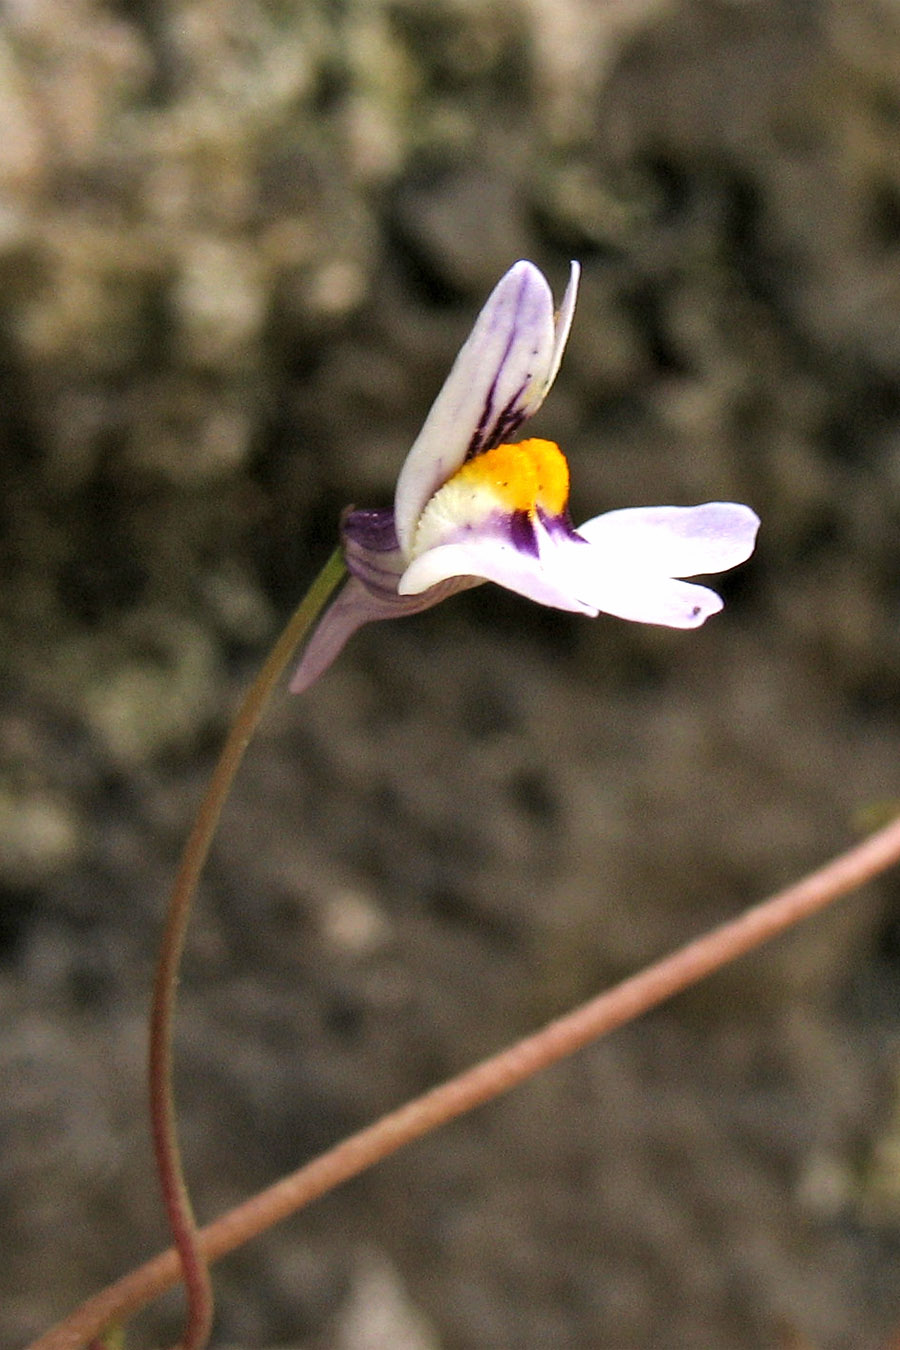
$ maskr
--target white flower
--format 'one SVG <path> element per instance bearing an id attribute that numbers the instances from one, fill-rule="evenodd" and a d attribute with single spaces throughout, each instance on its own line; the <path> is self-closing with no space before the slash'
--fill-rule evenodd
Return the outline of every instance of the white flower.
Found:
<path id="1" fill-rule="evenodd" d="M 716 592 L 681 579 L 726 570 L 750 557 L 760 521 L 750 507 L 719 501 L 693 507 L 655 507 L 610 511 L 574 529 L 568 515 L 569 465 L 554 442 L 534 438 L 512 444 L 509 437 L 540 407 L 556 375 L 572 321 L 580 269 L 575 262 L 558 314 L 546 279 L 533 264 L 521 260 L 503 276 L 483 308 L 400 471 L 393 509 L 351 510 L 342 523 L 344 553 L 350 576 L 313 633 L 290 687 L 295 693 L 307 688 L 332 661 L 353 631 L 367 621 L 419 612 L 459 590 L 490 580 L 546 605 L 594 616 L 603 611 L 625 619 L 693 629 L 723 606 Z"/>

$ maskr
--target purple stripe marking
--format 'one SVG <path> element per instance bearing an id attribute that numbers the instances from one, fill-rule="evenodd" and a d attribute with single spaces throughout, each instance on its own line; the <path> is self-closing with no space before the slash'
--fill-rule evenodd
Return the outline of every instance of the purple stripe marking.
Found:
<path id="1" fill-rule="evenodd" d="M 508 522 L 509 535 L 514 546 L 518 551 L 536 557 L 539 553 L 538 543 L 533 521 L 528 511 L 522 510 L 514 512 Z"/>
<path id="2" fill-rule="evenodd" d="M 532 379 L 533 372 L 527 372 L 525 380 L 494 421 L 489 435 L 485 434 L 491 424 L 494 401 L 499 380 L 518 334 L 518 318 L 524 295 L 529 283 L 529 277 L 527 271 L 521 279 L 512 326 L 506 345 L 487 395 L 480 418 L 466 452 L 465 462 L 478 454 L 501 443 L 505 435 L 524 421 L 524 411 L 514 412 L 517 402 Z"/>
<path id="3" fill-rule="evenodd" d="M 560 515 L 548 515 L 538 506 L 537 514 L 542 524 L 551 536 L 556 535 L 578 543 L 588 545 L 588 541 L 578 533 L 573 524 L 567 508 Z"/>

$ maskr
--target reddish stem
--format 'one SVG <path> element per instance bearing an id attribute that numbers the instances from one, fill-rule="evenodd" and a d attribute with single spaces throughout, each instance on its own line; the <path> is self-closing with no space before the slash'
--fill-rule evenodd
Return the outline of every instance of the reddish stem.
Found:
<path id="1" fill-rule="evenodd" d="M 173 1033 L 179 969 L 193 897 L 231 784 L 269 698 L 290 659 L 346 572 L 338 551 L 328 561 L 288 623 L 248 691 L 236 715 L 184 849 L 179 871 L 171 894 L 154 983 L 150 1022 L 149 1065 L 150 1116 L 156 1165 L 170 1229 L 181 1263 L 188 1307 L 180 1350 L 202 1350 L 209 1338 L 214 1306 L 208 1267 L 184 1177 L 178 1139 L 172 1079 Z"/>
<path id="2" fill-rule="evenodd" d="M 733 960 L 759 946 L 900 861 L 900 818 L 815 872 L 488 1059 L 394 1111 L 219 1218 L 199 1233 L 199 1246 L 206 1261 L 214 1261 L 418 1137 L 506 1091 L 551 1064 L 645 1012 Z M 125 1319 L 178 1281 L 178 1255 L 171 1248 L 92 1298 L 30 1346 L 27 1350 L 79 1350 L 108 1324 Z"/>

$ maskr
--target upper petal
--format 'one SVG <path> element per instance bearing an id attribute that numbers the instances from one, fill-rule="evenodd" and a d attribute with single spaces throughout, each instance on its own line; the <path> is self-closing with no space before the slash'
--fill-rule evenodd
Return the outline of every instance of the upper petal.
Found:
<path id="1" fill-rule="evenodd" d="M 537 411 L 555 377 L 571 323 L 580 268 L 574 262 L 558 318 L 554 316 L 552 293 L 542 273 L 531 262 L 519 261 L 504 275 L 486 302 L 401 469 L 395 495 L 395 519 L 400 548 L 408 556 L 419 517 L 429 498 L 460 466 L 467 457 L 500 443 L 528 416 Z"/>
<path id="2" fill-rule="evenodd" d="M 574 314 L 581 268 L 578 262 L 572 261 L 570 265 L 570 275 L 559 310 L 555 318 L 555 333 L 553 350 L 544 385 L 537 402 L 530 407 L 528 416 L 536 412 L 556 378 L 569 334 Z"/>
<path id="3" fill-rule="evenodd" d="M 727 570 L 746 560 L 752 553 L 760 520 L 749 507 L 734 503 L 712 502 L 692 507 L 656 507 L 616 510 L 590 520 L 578 528 L 578 533 L 616 567 L 669 578 L 678 578 L 709 574 Z"/>

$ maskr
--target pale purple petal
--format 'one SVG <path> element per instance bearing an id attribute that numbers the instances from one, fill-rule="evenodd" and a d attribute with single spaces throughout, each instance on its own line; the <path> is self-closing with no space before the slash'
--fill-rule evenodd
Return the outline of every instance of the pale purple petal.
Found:
<path id="1" fill-rule="evenodd" d="M 627 620 L 684 629 L 698 627 L 709 617 L 723 608 L 721 597 L 708 588 L 684 581 L 660 577 L 634 577 L 624 573 L 612 575 L 600 568 L 592 577 L 588 567 L 578 581 L 578 594 L 602 612 Z"/>
<path id="2" fill-rule="evenodd" d="M 504 538 L 498 533 L 474 535 L 471 540 L 440 545 L 426 551 L 411 563 L 401 578 L 399 587 L 401 595 L 413 595 L 452 578 L 470 576 L 493 582 L 544 605 L 595 617 L 598 608 L 589 601 L 582 601 L 572 590 L 572 578 L 567 570 L 558 571 L 545 565 L 545 560 L 535 552 L 523 550 L 510 538 Z"/>
<path id="3" fill-rule="evenodd" d="M 344 514 L 341 530 L 344 556 L 349 571 L 363 583 L 371 593 L 389 598 L 397 595 L 397 582 L 405 567 L 405 560 L 398 546 L 393 510 L 388 508 L 350 510 Z"/>
<path id="4" fill-rule="evenodd" d="M 640 573 L 676 578 L 710 574 L 727 570 L 745 561 L 753 551 L 759 520 L 749 507 L 733 503 L 713 502 L 691 507 L 657 507 L 616 510 L 588 521 L 577 530 L 617 571 L 636 569 Z"/>
<path id="5" fill-rule="evenodd" d="M 580 270 L 575 262 L 557 315 L 546 279 L 533 264 L 521 261 L 508 271 L 487 300 L 400 472 L 393 509 L 347 511 L 342 522 L 343 551 L 350 576 L 332 600 L 308 642 L 290 686 L 294 693 L 308 688 L 334 660 L 350 636 L 365 623 L 417 613 L 466 588 L 491 581 L 544 605 L 593 616 L 602 611 L 626 620 L 693 629 L 723 607 L 714 591 L 680 579 L 731 569 L 752 554 L 759 520 L 750 507 L 717 501 L 694 507 L 657 507 L 615 511 L 593 518 L 575 532 L 565 515 L 549 517 L 539 506 L 510 512 L 489 481 L 449 481 L 465 461 L 508 440 L 525 418 L 536 412 L 555 378 L 572 321 Z"/>
<path id="6" fill-rule="evenodd" d="M 306 645 L 289 685 L 290 692 L 298 694 L 308 689 L 333 662 L 354 632 L 368 621 L 383 617 L 381 610 L 386 602 L 378 600 L 356 577 L 350 577 L 328 606 Z"/>
<path id="7" fill-rule="evenodd" d="M 550 288 L 541 272 L 530 262 L 519 261 L 504 275 L 486 302 L 403 465 L 396 488 L 395 507 L 398 541 L 403 552 L 409 556 L 417 522 L 426 502 L 468 458 L 509 438 L 522 421 L 540 406 L 558 367 L 575 302 L 578 268 L 574 265 L 557 327 Z"/>
<path id="8" fill-rule="evenodd" d="M 555 336 L 554 347 L 544 385 L 539 398 L 529 409 L 529 416 L 536 412 L 556 378 L 569 334 L 574 314 L 581 268 L 578 262 L 572 261 L 570 265 L 570 277 L 555 322 Z"/>
<path id="9" fill-rule="evenodd" d="M 356 577 L 351 575 L 329 605 L 307 643 L 289 685 L 290 692 L 298 694 L 308 689 L 334 661 L 355 631 L 369 622 L 403 617 L 419 613 L 439 603 L 453 594 L 479 584 L 476 578 L 460 577 L 420 594 L 405 596 L 394 593 L 375 593 Z"/>
<path id="10" fill-rule="evenodd" d="M 721 598 L 708 588 L 669 577 L 656 566 L 656 561 L 596 545 L 585 539 L 581 529 L 575 531 L 561 522 L 546 532 L 546 538 L 554 547 L 542 549 L 542 561 L 547 572 L 552 574 L 561 588 L 566 588 L 586 606 L 623 619 L 684 629 L 697 627 L 724 606 Z"/>
<path id="11" fill-rule="evenodd" d="M 457 592 L 479 583 L 475 579 L 458 577 L 421 594 L 400 596 L 397 587 L 404 563 L 397 544 L 392 512 L 388 509 L 347 511 L 342 524 L 344 557 L 351 575 L 329 604 L 307 643 L 289 686 L 291 692 L 300 693 L 308 689 L 331 664 L 355 631 L 368 622 L 401 617 L 421 612 Z"/>
<path id="12" fill-rule="evenodd" d="M 505 534 L 494 524 L 468 538 L 429 549 L 412 562 L 399 581 L 400 594 L 411 594 L 468 574 L 492 581 L 542 604 L 595 617 L 601 611 L 625 619 L 682 628 L 695 628 L 723 607 L 720 597 L 709 589 L 653 572 L 623 566 L 603 549 L 597 549 L 560 521 L 534 524 L 533 547 L 522 547 L 512 530 Z"/>

